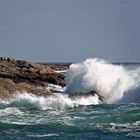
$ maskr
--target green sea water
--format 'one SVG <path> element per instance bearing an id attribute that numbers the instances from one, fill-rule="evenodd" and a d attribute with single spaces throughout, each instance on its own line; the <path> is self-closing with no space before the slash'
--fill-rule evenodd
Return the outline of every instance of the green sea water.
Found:
<path id="1" fill-rule="evenodd" d="M 68 93 L 64 95 L 57 93 L 58 94 L 49 98 L 45 97 L 40 97 L 33 95 L 30 93 L 23 93 L 17 94 L 11 99 L 5 101 L 0 99 L 0 140 L 140 140 L 140 64 L 121 64 L 121 66 L 109 64 L 103 61 L 99 61 L 95 59 L 95 60 L 86 61 L 82 63 L 77 65 L 73 65 L 68 73 L 67 78 L 69 86 L 68 89 L 72 91 L 75 90 L 81 90 L 85 85 L 84 89 L 90 88 L 94 87 L 101 93 L 105 95 L 105 103 L 104 101 L 100 103 L 98 97 L 82 97 L 78 99 L 73 99 L 69 98 Z M 59 91 L 66 91 L 60 87 L 52 85 L 48 88 L 54 88 Z M 83 86 L 83 79 L 85 80 Z M 118 103 L 118 99 L 120 100 Z"/>
<path id="2" fill-rule="evenodd" d="M 37 139 L 46 140 L 46 139 L 53 140 L 93 140 L 127 140 L 131 140 L 135 139 L 136 140 L 140 139 L 140 103 L 130 104 L 115 104 L 117 105 L 109 104 L 82 106 L 71 108 L 60 109 L 48 110 L 40 110 L 36 108 L 30 104 L 26 105 L 20 104 L 1 105 L 0 108 L 0 139 L 5 140 L 27 140 L 25 139 L 34 140 L 39 140 Z"/>

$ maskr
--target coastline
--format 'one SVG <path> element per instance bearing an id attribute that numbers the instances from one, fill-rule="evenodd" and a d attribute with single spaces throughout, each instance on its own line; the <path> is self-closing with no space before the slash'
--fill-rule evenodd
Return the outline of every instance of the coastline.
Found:
<path id="1" fill-rule="evenodd" d="M 0 98 L 6 98 L 12 96 L 12 94 L 16 93 L 17 92 L 27 92 L 38 95 L 42 95 L 46 96 L 51 95 L 52 92 L 45 88 L 49 85 L 47 84 L 51 84 L 58 85 L 64 87 L 66 84 L 64 78 L 65 78 L 63 74 L 55 72 L 56 68 L 57 70 L 59 69 L 60 71 L 60 67 L 63 67 L 63 64 L 57 66 L 53 64 L 47 64 L 35 63 L 24 60 L 15 60 L 14 58 L 4 57 L 0 57 Z M 65 68 L 69 66 L 68 65 L 64 66 Z"/>

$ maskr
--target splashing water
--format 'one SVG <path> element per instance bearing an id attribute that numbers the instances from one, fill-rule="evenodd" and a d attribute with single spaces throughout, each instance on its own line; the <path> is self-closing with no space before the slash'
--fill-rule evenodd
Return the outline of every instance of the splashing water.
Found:
<path id="1" fill-rule="evenodd" d="M 130 70 L 127 69 L 122 66 L 116 65 L 111 64 L 104 60 L 100 59 L 86 59 L 86 60 L 80 63 L 74 64 L 71 65 L 66 75 L 66 79 L 67 85 L 66 91 L 70 93 L 75 92 L 88 92 L 94 90 L 101 96 L 104 98 L 104 102 L 109 103 L 113 103 L 118 101 L 123 98 L 128 91 L 135 89 L 140 85 L 139 83 L 140 79 L 140 69 Z"/>
<path id="2" fill-rule="evenodd" d="M 26 106 L 28 105 L 32 107 L 37 108 L 41 110 L 60 109 L 71 108 L 86 105 L 99 104 L 99 100 L 97 95 L 95 95 L 91 97 L 83 97 L 75 98 L 73 99 L 69 97 L 69 96 L 65 94 L 61 94 L 57 93 L 52 94 L 52 96 L 45 97 L 41 96 L 39 97 L 33 94 L 24 92 L 26 93 L 19 93 L 14 95 L 13 98 L 10 99 L 6 101 L 1 102 L 4 104 L 17 104 L 21 106 Z"/>
<path id="3" fill-rule="evenodd" d="M 88 59 L 80 63 L 72 64 L 66 74 L 67 87 L 63 88 L 59 86 L 50 84 L 47 88 L 48 90 L 52 89 L 61 93 L 55 93 L 51 96 L 46 97 L 33 95 L 32 93 L 17 93 L 11 98 L 6 100 L 0 99 L 0 139 L 9 139 L 7 140 L 20 139 L 22 140 L 27 139 L 48 139 L 52 140 L 57 139 L 63 140 L 68 139 L 68 140 L 75 139 L 89 139 L 87 140 L 100 139 L 104 140 L 108 139 L 111 140 L 112 138 L 116 140 L 124 139 L 125 140 L 140 139 L 140 85 L 140 65 L 135 65 L 133 64 L 129 66 L 125 65 L 114 65 L 104 60 L 98 59 Z M 75 92 L 87 92 L 95 89 L 99 93 L 92 96 L 78 96 L 73 98 L 68 94 Z M 103 103 L 99 100 L 99 96 L 102 96 L 104 100 Z M 66 94 L 62 94 L 63 91 Z M 116 104 L 109 104 L 114 103 Z"/>

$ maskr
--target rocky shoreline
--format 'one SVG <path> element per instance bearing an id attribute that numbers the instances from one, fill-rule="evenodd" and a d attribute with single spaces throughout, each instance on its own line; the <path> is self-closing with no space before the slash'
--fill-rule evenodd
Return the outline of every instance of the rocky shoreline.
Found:
<path id="1" fill-rule="evenodd" d="M 0 99 L 6 99 L 11 97 L 16 93 L 23 93 L 25 92 L 34 94 L 40 96 L 50 96 L 54 94 L 52 93 L 61 93 L 61 91 L 54 90 L 50 88 L 48 88 L 50 84 L 56 85 L 59 86 L 64 87 L 66 86 L 65 77 L 62 73 L 59 73 L 55 71 L 67 70 L 69 67 L 70 63 L 64 64 L 47 64 L 35 63 L 23 60 L 16 60 L 13 58 L 0 57 Z M 103 98 L 99 96 L 96 92 L 97 91 L 91 91 L 87 93 L 73 93 L 69 94 L 69 97 L 73 99 L 82 97 L 86 97 L 93 96 L 96 94 L 102 102 L 102 100 Z"/>
<path id="2" fill-rule="evenodd" d="M 27 92 L 32 93 L 38 95 L 42 95 L 46 96 L 51 94 L 51 92 L 46 89 L 46 88 L 48 84 L 52 84 L 59 85 L 63 87 L 66 85 L 64 78 L 64 75 L 60 73 L 57 73 L 48 65 L 37 63 L 30 62 L 23 60 L 15 60 L 14 58 L 10 58 L 0 57 L 0 98 L 4 98 L 7 97 L 12 96 L 13 93 L 20 92 Z"/>

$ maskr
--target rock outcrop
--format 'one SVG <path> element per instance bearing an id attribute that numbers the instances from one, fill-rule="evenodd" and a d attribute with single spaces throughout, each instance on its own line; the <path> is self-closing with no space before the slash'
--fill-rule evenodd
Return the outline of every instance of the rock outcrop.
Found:
<path id="1" fill-rule="evenodd" d="M 64 80 L 64 75 L 57 73 L 51 68 L 47 65 L 34 63 L 22 60 L 15 60 L 14 58 L 10 58 L 0 57 L 0 97 L 4 97 L 11 96 L 11 94 L 20 91 L 25 91 L 37 94 L 42 94 L 47 95 L 51 94 L 46 90 L 45 90 L 48 84 L 48 83 L 53 84 L 59 85 L 61 86 L 65 86 L 66 84 Z"/>
<path id="2" fill-rule="evenodd" d="M 71 64 L 72 63 L 67 63 L 61 64 L 55 63 L 57 64 L 48 64 L 48 66 L 54 70 L 59 71 L 63 70 L 67 70 Z"/>
<path id="3" fill-rule="evenodd" d="M 23 60 L 15 60 L 14 58 L 10 58 L 0 57 L 0 99 L 11 97 L 13 96 L 13 93 L 19 92 L 21 92 L 19 93 L 26 92 L 41 96 L 50 96 L 53 94 L 51 93 L 56 93 L 60 94 L 61 92 L 62 91 L 59 91 L 52 89 L 49 88 L 48 84 L 52 84 L 62 86 L 62 87 L 66 86 L 65 79 L 64 75 L 60 73 L 56 73 L 55 70 L 59 70 L 68 69 L 69 65 L 70 64 L 46 64 L 34 63 Z M 79 92 L 81 93 L 71 93 L 69 94 L 69 98 L 73 99 L 83 97 L 87 97 L 97 95 L 102 102 L 103 98 L 95 91 L 90 91 L 92 92 L 85 93 Z M 62 92 L 63 95 L 64 93 Z"/>
<path id="4" fill-rule="evenodd" d="M 68 96 L 73 99 L 78 98 L 84 97 L 87 98 L 88 97 L 97 95 L 99 100 L 101 101 L 105 100 L 103 99 L 105 98 L 100 95 L 95 91 L 92 91 L 88 92 L 78 92 L 72 93 Z"/>

